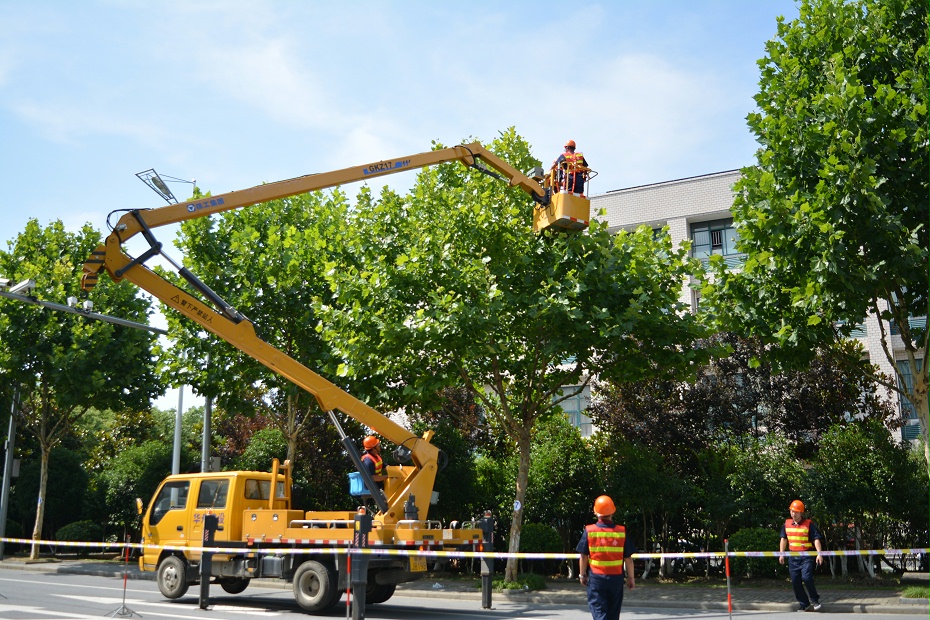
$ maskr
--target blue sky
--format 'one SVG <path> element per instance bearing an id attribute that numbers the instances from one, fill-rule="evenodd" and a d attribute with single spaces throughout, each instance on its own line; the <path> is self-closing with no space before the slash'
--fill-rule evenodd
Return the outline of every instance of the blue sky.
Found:
<path id="1" fill-rule="evenodd" d="M 796 18 L 799 9 L 793 0 L 693 0 L 589 2 L 345 2 L 204 0 L 141 2 L 130 0 L 41 1 L 0 0 L 0 241 L 13 240 L 31 217 L 45 225 L 58 218 L 73 230 L 88 222 L 101 230 L 113 209 L 158 207 L 165 203 L 134 174 L 153 167 L 161 174 L 192 180 L 213 193 L 430 150 L 432 139 L 450 145 L 473 138 L 489 141 L 510 125 L 530 141 L 536 156 L 548 164 L 572 137 L 599 175 L 592 183 L 591 194 L 751 165 L 756 145 L 745 124 L 759 80 L 757 62 L 776 29 L 776 17 Z M 402 189 L 413 182 L 414 174 L 392 177 L 390 183 Z M 189 185 L 170 185 L 181 200 L 188 195 Z M 169 395 L 158 406 L 174 406 L 177 397 Z"/>

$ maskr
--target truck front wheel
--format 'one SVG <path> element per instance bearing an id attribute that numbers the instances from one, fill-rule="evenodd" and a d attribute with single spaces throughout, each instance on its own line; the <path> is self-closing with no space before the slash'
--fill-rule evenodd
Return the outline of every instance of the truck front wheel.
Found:
<path id="1" fill-rule="evenodd" d="M 169 599 L 177 599 L 185 595 L 189 588 L 189 584 L 187 578 L 187 565 L 182 559 L 175 556 L 168 556 L 160 564 L 157 571 L 157 584 L 163 596 Z"/>
<path id="2" fill-rule="evenodd" d="M 301 564 L 294 573 L 293 586 L 295 598 L 300 607 L 306 611 L 315 612 L 326 610 L 335 604 L 337 583 L 336 574 L 334 569 L 324 564 L 312 560 L 308 560 Z"/>

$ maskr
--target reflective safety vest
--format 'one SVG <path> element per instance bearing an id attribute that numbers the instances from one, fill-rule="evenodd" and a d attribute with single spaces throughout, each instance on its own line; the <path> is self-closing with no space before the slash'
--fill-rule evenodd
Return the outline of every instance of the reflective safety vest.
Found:
<path id="1" fill-rule="evenodd" d="M 616 525 L 606 528 L 594 524 L 586 526 L 589 550 L 589 565 L 592 573 L 604 575 L 619 575 L 623 573 L 623 567 L 625 540 L 625 526 Z"/>
<path id="2" fill-rule="evenodd" d="M 567 151 L 563 153 L 564 161 L 563 166 L 570 171 L 572 171 L 584 165 L 584 158 L 582 152 L 577 152 L 573 153 Z"/>
<path id="3" fill-rule="evenodd" d="M 806 518 L 796 525 L 792 519 L 787 519 L 785 523 L 785 527 L 788 543 L 788 547 L 790 551 L 810 551 L 814 546 L 809 536 L 811 520 Z"/>
<path id="4" fill-rule="evenodd" d="M 361 458 L 363 461 L 367 459 L 372 461 L 375 465 L 375 469 L 374 476 L 382 475 L 383 467 L 383 460 L 380 456 L 376 456 L 371 453 L 366 451 Z"/>

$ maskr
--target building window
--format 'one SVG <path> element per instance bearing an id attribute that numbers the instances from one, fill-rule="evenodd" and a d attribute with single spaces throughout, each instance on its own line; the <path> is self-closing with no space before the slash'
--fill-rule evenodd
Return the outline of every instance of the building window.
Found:
<path id="1" fill-rule="evenodd" d="M 591 419 L 583 413 L 588 407 L 590 400 L 590 389 L 586 386 L 581 392 L 562 401 L 559 404 L 568 417 L 571 424 L 576 427 L 579 428 L 583 437 L 590 437 L 593 433 L 593 424 Z M 562 393 L 556 398 L 561 398 L 562 394 L 567 393 L 571 393 L 577 390 L 579 386 L 567 386 L 562 388 Z"/>
<path id="2" fill-rule="evenodd" d="M 927 319 L 926 315 L 921 317 L 909 317 L 908 319 L 909 329 L 911 333 L 926 326 L 927 324 Z M 901 335 L 901 330 L 897 323 L 893 320 L 889 321 L 890 333 L 892 335 Z"/>
<path id="3" fill-rule="evenodd" d="M 740 254 L 735 247 L 739 238 L 736 230 L 733 225 L 732 217 L 727 219 L 695 223 L 691 224 L 692 255 L 696 258 L 706 259 L 713 254 L 718 254 L 724 256 L 731 256 Z"/>
<path id="4" fill-rule="evenodd" d="M 917 416 L 916 408 L 906 397 L 899 395 L 899 410 L 905 425 L 901 428 L 902 439 L 909 440 L 917 439 L 920 433 L 920 425 Z M 898 383 L 900 388 L 904 391 L 911 391 L 913 388 L 913 377 L 908 360 L 898 360 L 897 364 L 899 372 Z M 917 360 L 918 371 L 920 371 L 922 364 L 922 360 Z"/>

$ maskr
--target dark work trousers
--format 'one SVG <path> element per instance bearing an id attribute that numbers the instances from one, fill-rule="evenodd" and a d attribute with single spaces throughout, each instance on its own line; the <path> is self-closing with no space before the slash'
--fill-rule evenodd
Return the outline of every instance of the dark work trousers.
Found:
<path id="1" fill-rule="evenodd" d="M 813 602 L 819 602 L 819 595 L 814 584 L 813 573 L 815 565 L 815 558 L 812 556 L 802 556 L 798 557 L 788 557 L 788 563 L 789 573 L 794 592 L 798 602 L 805 607 L 809 606 Z"/>
<path id="2" fill-rule="evenodd" d="M 623 598 L 625 580 L 623 575 L 600 575 L 589 572 L 587 591 L 587 601 L 594 620 L 619 620 Z"/>

